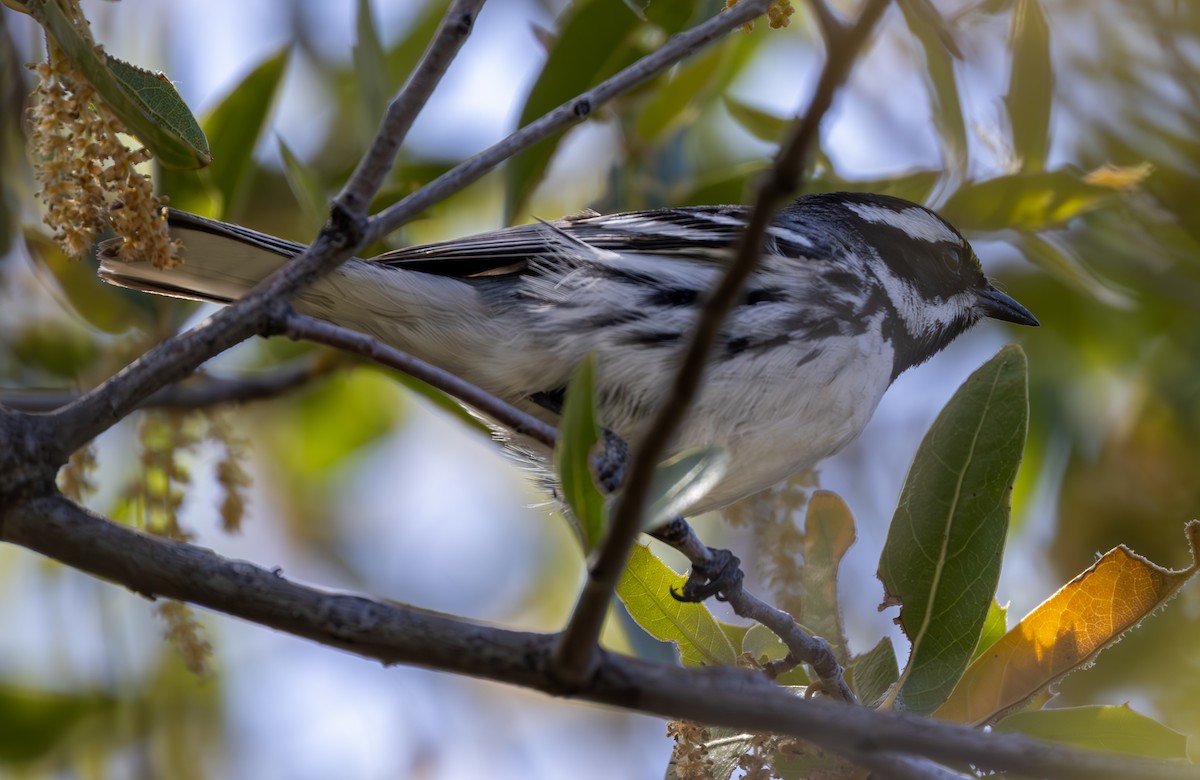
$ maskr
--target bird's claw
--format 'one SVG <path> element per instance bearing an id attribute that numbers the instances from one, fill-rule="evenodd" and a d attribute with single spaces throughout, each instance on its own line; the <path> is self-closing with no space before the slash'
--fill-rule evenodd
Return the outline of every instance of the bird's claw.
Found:
<path id="1" fill-rule="evenodd" d="M 728 550 L 709 548 L 712 555 L 707 563 L 694 565 L 681 590 L 670 589 L 672 596 L 678 601 L 688 603 L 699 603 L 714 595 L 720 602 L 727 599 L 721 594 L 740 587 L 744 578 L 739 559 Z"/>

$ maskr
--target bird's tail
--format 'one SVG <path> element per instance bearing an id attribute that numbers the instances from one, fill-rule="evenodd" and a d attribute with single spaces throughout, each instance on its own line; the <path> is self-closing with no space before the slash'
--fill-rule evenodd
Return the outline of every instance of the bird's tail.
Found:
<path id="1" fill-rule="evenodd" d="M 221 303 L 228 303 L 239 298 L 290 258 L 301 252 L 306 246 L 233 225 L 174 210 L 167 216 L 172 237 L 183 241 L 185 264 L 172 269 L 159 269 L 147 262 L 122 262 L 115 254 L 120 238 L 104 242 L 99 251 L 99 276 L 110 284 L 169 296 Z"/>

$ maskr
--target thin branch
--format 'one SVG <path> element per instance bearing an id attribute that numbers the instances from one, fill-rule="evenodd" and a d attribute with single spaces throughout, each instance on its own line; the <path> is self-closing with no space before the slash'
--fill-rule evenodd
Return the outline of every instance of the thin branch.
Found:
<path id="1" fill-rule="evenodd" d="M 609 532 L 587 579 L 564 635 L 558 656 L 565 680 L 585 678 L 596 649 L 607 606 L 638 532 L 653 472 L 686 414 L 697 391 L 709 353 L 721 325 L 759 259 L 764 233 L 779 202 L 796 189 L 808 150 L 817 137 L 821 121 L 862 46 L 887 4 L 887 0 L 867 0 L 856 24 L 837 40 L 828 41 L 828 57 L 808 110 L 784 144 L 767 179 L 762 184 L 734 258 L 728 270 L 706 300 L 691 341 L 673 381 L 671 391 L 635 449 L 623 490 L 616 496 Z M 854 698 L 844 680 L 833 693 L 847 700 Z"/>
<path id="2" fill-rule="evenodd" d="M 381 364 L 415 377 L 461 401 L 517 434 L 529 437 L 553 449 L 558 434 L 554 427 L 501 400 L 453 374 L 387 345 L 368 335 L 307 316 L 293 313 L 286 318 L 284 332 L 289 338 L 306 340 L 331 346 L 361 355 Z"/>
<path id="3" fill-rule="evenodd" d="M 360 161 L 353 174 L 334 201 L 336 207 L 351 214 L 366 214 L 370 202 L 393 167 L 400 148 L 418 114 L 424 106 L 470 33 L 477 15 L 485 0 L 454 0 L 419 63 L 404 87 L 390 103 L 372 144 Z"/>
<path id="4" fill-rule="evenodd" d="M 336 361 L 318 358 L 299 362 L 265 373 L 234 378 L 198 375 L 182 383 L 166 387 L 147 398 L 138 408 L 197 409 L 232 403 L 241 403 L 278 398 L 332 372 L 336 367 Z M 51 412 L 76 401 L 81 396 L 78 391 L 21 389 L 17 390 L 0 390 L 0 405 L 22 412 L 42 413 Z"/>
<path id="5" fill-rule="evenodd" d="M 324 591 L 287 581 L 281 574 L 245 562 L 226 559 L 207 549 L 142 533 L 87 512 L 57 494 L 31 499 L 0 511 L 0 540 L 12 542 L 151 598 L 162 596 L 182 600 L 389 664 L 402 663 L 502 682 L 548 693 L 662 716 L 733 728 L 790 735 L 864 763 L 898 754 L 923 756 L 940 762 L 969 763 L 986 770 L 1007 770 L 1028 775 L 1102 780 L 1135 777 L 1145 780 L 1200 780 L 1200 766 L 1089 753 L 1012 734 L 989 732 L 908 714 L 844 706 L 824 700 L 798 697 L 751 672 L 731 667 L 684 668 L 606 653 L 599 655 L 595 674 L 576 688 L 565 687 L 552 671 L 556 636 L 502 629 L 402 605 Z"/>
<path id="6" fill-rule="evenodd" d="M 673 36 L 663 45 L 590 90 L 584 92 L 523 127 L 503 140 L 464 162 L 377 214 L 367 231 L 368 243 L 392 232 L 431 206 L 478 179 L 514 155 L 558 132 L 581 122 L 600 106 L 661 72 L 715 39 L 763 14 L 772 0 L 745 0 L 691 29 Z"/>

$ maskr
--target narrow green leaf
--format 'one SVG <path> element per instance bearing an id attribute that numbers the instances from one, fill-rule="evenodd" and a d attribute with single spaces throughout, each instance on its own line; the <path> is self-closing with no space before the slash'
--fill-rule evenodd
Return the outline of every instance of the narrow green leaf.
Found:
<path id="1" fill-rule="evenodd" d="M 811 496 L 806 514 L 804 542 L 804 565 L 800 573 L 804 598 L 803 614 L 796 617 L 810 631 L 826 640 L 840 663 L 846 664 L 848 654 L 837 594 L 837 578 L 841 560 L 856 538 L 854 520 L 849 508 L 841 497 L 831 491 L 817 490 Z"/>
<path id="2" fill-rule="evenodd" d="M 693 120 L 700 114 L 700 107 L 704 103 L 696 97 L 707 95 L 707 91 L 714 82 L 726 58 L 726 47 L 714 46 L 682 65 L 678 71 L 661 85 L 648 100 L 637 120 L 637 133 L 644 142 L 655 142 L 668 132 Z"/>
<path id="3" fill-rule="evenodd" d="M 204 126 L 217 156 L 208 170 L 211 182 L 222 197 L 224 205 L 223 214 L 236 213 L 244 185 L 250 172 L 253 152 L 262 133 L 282 79 L 290 52 L 290 47 L 284 47 L 263 61 L 241 80 L 204 120 Z"/>
<path id="4" fill-rule="evenodd" d="M 23 8 L 39 22 L 77 70 L 90 82 L 107 105 L 131 133 L 136 136 L 164 166 L 181 169 L 193 169 L 205 166 L 213 159 L 204 135 L 188 107 L 167 77 L 160 73 L 152 73 L 107 55 L 101 61 L 91 40 L 68 19 L 57 0 L 27 0 Z"/>
<path id="5" fill-rule="evenodd" d="M 1091 185 L 1075 172 L 1064 169 L 1054 171 L 1012 174 L 998 177 L 963 187 L 953 194 L 939 209 L 941 215 L 964 232 L 980 232 L 1010 229 L 1025 232 L 1035 232 L 1061 226 L 1070 220 L 1114 202 L 1123 196 L 1111 188 Z"/>
<path id="6" fill-rule="evenodd" d="M 989 607 L 978 642 L 970 660 L 973 661 L 984 653 L 1007 632 L 1007 619 L 1008 605 L 1002 606 L 994 598 Z"/>
<path id="7" fill-rule="evenodd" d="M 1018 240 L 1018 246 L 1023 254 L 1042 268 L 1055 274 L 1068 283 L 1099 301 L 1115 308 L 1132 309 L 1135 302 L 1130 296 L 1099 275 L 1078 256 L 1066 241 L 1059 240 L 1052 234 L 1043 233 L 1042 235 L 1022 234 Z"/>
<path id="8" fill-rule="evenodd" d="M 899 670 L 892 642 L 885 636 L 868 652 L 853 658 L 847 666 L 847 678 L 850 685 L 864 705 L 872 707 L 884 699 L 890 689 L 898 680 Z"/>
<path id="9" fill-rule="evenodd" d="M 329 199 L 313 172 L 298 159 L 282 137 L 277 137 L 279 153 L 284 165 L 285 178 L 303 213 L 304 220 L 314 232 L 323 224 L 329 208 Z"/>
<path id="10" fill-rule="evenodd" d="M 359 107 L 363 115 L 362 126 L 366 134 L 373 134 L 385 112 L 390 98 L 388 65 L 375 23 L 369 0 L 359 0 L 356 15 L 356 41 L 352 49 L 352 62 L 354 74 L 354 82 L 359 100 Z"/>
<path id="11" fill-rule="evenodd" d="M 114 700 L 100 693 L 85 693 L 69 694 L 6 686 L 0 687 L 0 765 L 19 766 L 43 760 L 83 722 L 95 717 L 111 717 L 116 704 Z"/>
<path id="12" fill-rule="evenodd" d="M 793 120 L 789 117 L 778 115 L 763 109 L 752 106 L 729 95 L 724 95 L 722 100 L 731 117 L 745 130 L 757 139 L 769 143 L 779 143 Z"/>
<path id="13" fill-rule="evenodd" d="M 1033 172 L 1044 169 L 1049 145 L 1049 133 L 1055 80 L 1050 47 L 1050 35 L 1046 17 L 1039 0 L 1018 0 L 1012 19 L 1010 46 L 1012 53 L 1012 65 L 1008 92 L 1004 99 L 1011 126 L 1013 150 L 1021 161 L 1021 171 Z"/>
<path id="14" fill-rule="evenodd" d="M 704 497 L 720 480 L 725 473 L 729 463 L 729 452 L 720 446 L 685 452 L 659 465 L 653 476 L 649 493 L 649 506 L 643 519 L 643 529 L 654 528 L 676 515 L 684 514 L 686 509 Z"/>
<path id="15" fill-rule="evenodd" d="M 1017 732 L 1059 744 L 1070 745 L 1090 750 L 1134 755 L 1160 759 L 1188 759 L 1188 737 L 1134 710 L 1126 704 L 1117 706 L 1097 706 L 1036 710 L 1013 714 L 999 721 L 995 728 L 1001 731 Z"/>
<path id="16" fill-rule="evenodd" d="M 576 530 L 586 551 L 595 549 L 602 541 L 606 523 L 605 498 L 595 484 L 590 463 L 591 454 L 600 436 L 595 407 L 595 356 L 589 353 L 576 369 L 569 383 L 560 422 L 558 443 L 554 455 L 555 468 L 563 498 L 570 510 L 574 521 L 578 523 Z"/>
<path id="17" fill-rule="evenodd" d="M 631 33 L 641 24 L 638 18 L 626 5 L 608 0 L 582 0 L 571 5 L 560 22 L 558 36 L 550 50 L 546 61 L 522 108 L 520 126 L 526 124 L 585 90 L 613 69 L 614 63 L 623 61 L 629 57 Z M 542 178 L 562 138 L 560 133 L 511 159 L 506 166 L 506 221 L 510 222 L 521 213 L 533 191 Z"/>
<path id="18" fill-rule="evenodd" d="M 913 646 L 897 692 L 897 707 L 920 713 L 933 712 L 945 699 L 970 661 L 995 592 L 1009 517 L 1009 499 L 1025 441 L 1028 412 L 1026 357 L 1019 347 L 1010 344 L 967 379 L 938 416 L 919 447 L 905 483 L 880 561 L 878 574 L 888 595 L 887 603 L 901 605 L 899 622 Z"/>
<path id="19" fill-rule="evenodd" d="M 932 104 L 933 119 L 941 140 L 944 168 L 958 177 L 965 176 L 967 168 L 968 146 L 966 126 L 953 63 L 960 55 L 944 20 L 929 0 L 907 0 L 899 4 L 910 31 L 921 44 L 925 53 L 926 67 L 923 71 Z"/>
<path id="20" fill-rule="evenodd" d="M 686 603 L 676 600 L 671 593 L 672 588 L 679 590 L 687 578 L 677 574 L 649 551 L 648 546 L 634 545 L 628 564 L 619 581 L 616 592 L 630 614 L 646 632 L 658 639 L 677 643 L 684 666 L 717 665 L 733 665 L 737 654 L 720 624 L 703 604 Z"/>

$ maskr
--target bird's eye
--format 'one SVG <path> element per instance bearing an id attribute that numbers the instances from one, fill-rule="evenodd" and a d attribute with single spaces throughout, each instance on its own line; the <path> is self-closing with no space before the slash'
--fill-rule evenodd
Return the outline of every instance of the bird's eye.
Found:
<path id="1" fill-rule="evenodd" d="M 940 253 L 941 259 L 947 270 L 956 274 L 961 270 L 962 262 L 962 251 L 958 248 L 946 248 Z"/>

